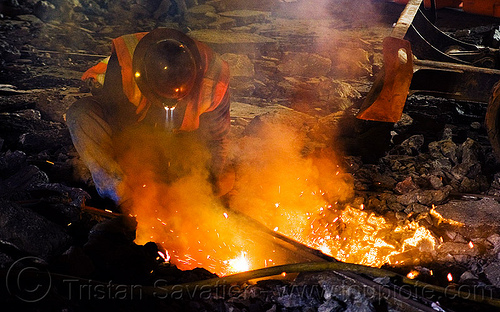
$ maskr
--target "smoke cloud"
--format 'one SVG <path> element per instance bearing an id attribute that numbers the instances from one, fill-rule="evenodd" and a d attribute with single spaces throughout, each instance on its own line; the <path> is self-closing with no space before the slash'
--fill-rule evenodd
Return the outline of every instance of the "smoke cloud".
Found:
<path id="1" fill-rule="evenodd" d="M 236 184 L 225 203 L 213 194 L 207 167 L 210 157 L 207 150 L 199 143 L 194 135 L 173 136 L 161 131 L 149 129 L 136 129 L 123 135 L 119 143 L 121 154 L 119 161 L 126 175 L 125 181 L 132 204 L 130 213 L 138 220 L 137 242 L 142 244 L 151 241 L 159 243 L 168 251 L 172 262 L 183 269 L 202 267 L 222 275 L 233 273 L 242 270 L 305 260 L 280 251 L 272 242 L 272 237 L 249 225 L 243 214 L 266 225 L 269 229 L 304 240 L 311 234 L 311 220 L 327 209 L 328 201 L 342 201 L 352 196 L 352 181 L 341 172 L 332 151 L 303 155 L 305 137 L 289 126 L 267 124 L 252 134 L 233 142 L 230 153 L 236 168 Z M 235 259 L 248 263 L 242 267 Z"/>

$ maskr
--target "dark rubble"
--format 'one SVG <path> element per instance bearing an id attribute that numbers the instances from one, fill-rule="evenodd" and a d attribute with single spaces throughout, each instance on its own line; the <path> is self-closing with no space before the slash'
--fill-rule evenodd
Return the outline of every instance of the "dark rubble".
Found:
<path id="1" fill-rule="evenodd" d="M 190 282 L 215 277 L 206 270 L 181 271 L 158 260 L 157 244 L 135 245 L 134 221 L 103 210 L 117 208 L 96 194 L 90 175 L 73 148 L 64 120 L 65 110 L 78 98 L 89 95 L 90 89 L 79 80 L 80 74 L 110 52 L 110 38 L 132 32 L 145 31 L 162 26 L 178 27 L 212 46 L 231 65 L 232 119 L 232 139 L 237 140 L 261 125 L 277 121 L 297 125 L 307 138 L 304 154 L 323 148 L 341 149 L 343 170 L 354 179 L 354 195 L 341 205 L 360 206 L 400 225 L 415 221 L 429 229 L 441 243 L 435 251 L 413 249 L 401 256 L 405 265 L 387 268 L 404 276 L 412 269 L 421 272 L 422 280 L 445 287 L 474 286 L 498 296 L 500 285 L 500 220 L 498 216 L 500 192 L 500 169 L 488 141 L 483 123 L 486 105 L 418 95 L 409 97 L 403 118 L 393 126 L 356 121 L 353 117 L 381 67 L 381 43 L 403 7 L 365 0 L 354 8 L 349 1 L 327 3 L 324 11 L 313 10 L 303 1 L 167 1 L 142 1 L 66 0 L 32 1 L 10 0 L 0 4 L 0 264 L 6 279 L 10 268 L 35 268 L 89 280 L 102 281 L 102 289 L 110 290 L 111 281 L 125 285 L 151 285 L 160 278 L 170 284 Z M 212 291 L 209 297 L 156 298 L 142 292 L 139 299 L 126 290 L 121 301 L 107 297 L 99 301 L 98 294 L 86 289 L 84 300 L 68 300 L 74 293 L 66 287 L 56 287 L 34 304 L 27 299 L 2 282 L 0 305 L 31 310 L 58 310 L 73 311 L 102 310 L 117 306 L 122 310 L 267 311 L 396 311 L 404 310 L 392 301 L 360 291 L 333 272 L 299 274 L 296 278 L 263 280 L 256 283 L 243 283 L 223 294 Z M 428 306 L 439 303 L 451 311 L 495 309 L 466 301 L 433 296 L 419 302 Z M 473 34 L 472 40 L 489 36 L 492 27 L 449 30 L 458 35 Z M 401 291 L 396 280 L 368 277 L 372 283 Z M 461 222 L 463 226 L 442 222 L 433 211 L 446 218 Z M 452 284 L 445 280 L 449 271 L 456 277 Z"/>

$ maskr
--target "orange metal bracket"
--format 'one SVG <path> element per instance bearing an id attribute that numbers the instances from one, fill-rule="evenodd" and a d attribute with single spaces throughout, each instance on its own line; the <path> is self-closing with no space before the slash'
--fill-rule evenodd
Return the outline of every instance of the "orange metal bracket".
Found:
<path id="1" fill-rule="evenodd" d="M 383 74 L 378 76 L 366 98 L 359 112 L 356 117 L 360 119 L 387 122 L 397 122 L 401 117 L 412 79 L 413 73 L 413 57 L 410 43 L 406 40 L 393 37 L 386 37 L 383 43 L 383 53 L 384 65 Z"/>

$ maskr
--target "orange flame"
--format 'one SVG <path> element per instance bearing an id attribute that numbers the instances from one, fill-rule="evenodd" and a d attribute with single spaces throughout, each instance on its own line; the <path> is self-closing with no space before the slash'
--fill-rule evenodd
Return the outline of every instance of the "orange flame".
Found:
<path id="1" fill-rule="evenodd" d="M 226 262 L 229 264 L 229 272 L 232 273 L 236 273 L 248 271 L 251 268 L 249 260 L 248 260 L 246 252 L 241 252 L 241 254 L 237 257 Z"/>
<path id="2" fill-rule="evenodd" d="M 351 176 L 342 172 L 332 151 L 328 151 L 303 157 L 300 136 L 292 130 L 272 127 L 256 137 L 248 137 L 240 141 L 238 146 L 233 148 L 239 157 L 238 178 L 235 188 L 237 192 L 230 198 L 230 208 L 251 216 L 275 231 L 342 261 L 374 266 L 405 262 L 405 257 L 396 257 L 411 249 L 426 251 L 432 250 L 439 242 L 429 230 L 415 222 L 408 222 L 403 225 L 396 225 L 370 211 L 363 204 L 359 208 L 338 204 L 353 198 L 353 182 Z M 151 240 L 159 242 L 169 250 L 164 257 L 182 269 L 202 267 L 221 276 L 238 272 L 295 261 L 279 253 L 270 242 L 263 240 L 221 205 L 220 200 L 212 195 L 212 189 L 203 159 L 206 155 L 204 150 L 197 145 L 190 146 L 167 138 L 157 137 L 140 140 L 145 150 L 133 151 L 123 160 L 127 165 L 128 183 L 132 184 L 133 211 L 138 223 L 136 242 L 143 244 Z M 174 182 L 163 182 L 157 166 L 170 173 L 175 164 L 185 165 L 186 160 L 192 168 L 187 176 L 177 173 L 180 177 Z M 189 157 L 171 158 L 158 164 L 158 155 L 166 154 L 175 149 L 187 149 Z M 165 149 L 158 151 L 156 146 L 147 146 L 150 141 L 167 141 Z M 270 249 L 274 254 L 270 260 Z"/>

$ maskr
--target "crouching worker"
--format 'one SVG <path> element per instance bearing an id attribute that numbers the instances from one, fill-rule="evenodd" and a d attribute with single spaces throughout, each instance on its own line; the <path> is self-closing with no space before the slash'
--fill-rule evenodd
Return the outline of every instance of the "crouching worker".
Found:
<path id="1" fill-rule="evenodd" d="M 123 138 L 132 129 L 139 128 L 168 134 L 168 138 L 175 137 L 179 140 L 195 138 L 207 151 L 206 166 L 209 172 L 207 179 L 212 183 L 215 195 L 222 196 L 232 188 L 234 173 L 226 168 L 227 135 L 230 127 L 229 107 L 230 103 L 228 87 L 229 77 L 229 66 L 205 44 L 197 41 L 174 29 L 159 28 L 147 33 L 139 33 L 121 36 L 112 41 L 112 52 L 110 57 L 85 72 L 81 79 L 91 81 L 94 86 L 101 86 L 92 92 L 92 96 L 80 99 L 71 106 L 65 116 L 75 148 L 91 173 L 97 190 L 101 197 L 110 198 L 118 205 L 124 207 L 128 200 L 127 187 L 122 186 L 126 178 L 126 169 L 119 160 L 122 152 Z M 142 145 L 146 143 L 139 138 L 128 137 L 129 145 Z M 168 153 L 176 153 L 178 146 L 172 146 Z M 173 172 L 159 167 L 157 173 L 164 172 Z M 162 164 L 170 166 L 170 160 L 166 159 Z M 159 139 L 163 137 L 155 135 L 147 138 Z M 165 142 L 146 142 L 150 144 L 165 144 Z M 122 138 L 121 143 L 117 143 L 118 136 Z M 166 176 L 165 181 L 171 180 Z"/>

